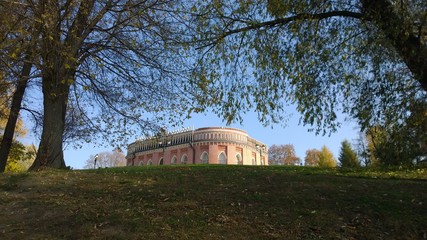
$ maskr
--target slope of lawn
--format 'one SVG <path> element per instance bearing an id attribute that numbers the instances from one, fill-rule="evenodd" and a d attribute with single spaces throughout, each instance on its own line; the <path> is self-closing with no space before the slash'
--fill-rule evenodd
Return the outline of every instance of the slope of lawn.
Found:
<path id="1" fill-rule="evenodd" d="M 299 167 L 263 167 L 207 165 L 201 166 L 174 166 L 136 167 L 75 171 L 45 171 L 33 173 L 0 174 L 0 239 L 284 239 L 427 239 L 427 169 L 387 171 L 361 170 L 353 171 Z"/>

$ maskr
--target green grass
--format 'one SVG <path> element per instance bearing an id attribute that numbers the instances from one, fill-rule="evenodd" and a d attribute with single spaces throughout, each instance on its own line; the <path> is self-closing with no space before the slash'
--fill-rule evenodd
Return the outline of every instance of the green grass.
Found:
<path id="1" fill-rule="evenodd" d="M 212 239 L 424 239 L 427 228 L 427 169 L 401 170 L 397 169 L 381 170 L 350 170 L 297 167 L 263 167 L 206 165 L 188 166 L 174 166 L 133 167 L 78 171 L 48 171 L 18 175 L 8 174 L 0 175 L 0 239 Z"/>

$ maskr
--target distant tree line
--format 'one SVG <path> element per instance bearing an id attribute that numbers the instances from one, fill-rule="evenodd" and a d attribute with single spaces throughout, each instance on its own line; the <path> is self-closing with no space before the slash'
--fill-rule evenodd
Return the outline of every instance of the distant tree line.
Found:
<path id="1" fill-rule="evenodd" d="M 397 144 L 389 139 L 391 134 L 386 132 L 380 128 L 373 128 L 361 135 L 353 145 L 347 140 L 342 141 L 338 159 L 334 157 L 332 152 L 325 146 L 320 149 L 307 149 L 304 161 L 304 166 L 331 167 L 353 168 L 366 167 L 399 166 L 405 167 L 416 166 L 427 161 L 426 149 L 427 142 L 406 142 L 411 145 L 397 152 L 395 148 L 402 148 L 401 143 Z M 293 144 L 277 145 L 273 144 L 269 149 L 269 165 L 297 165 L 301 164 L 300 158 L 296 156 Z M 405 136 L 406 139 L 411 136 Z"/>
<path id="2" fill-rule="evenodd" d="M 299 165 L 301 161 L 299 157 L 296 156 L 295 150 L 293 144 L 277 145 L 273 144 L 275 145 L 270 146 L 268 150 L 269 154 L 269 165 Z"/>
<path id="3" fill-rule="evenodd" d="M 300 158 L 296 156 L 295 150 L 292 144 L 277 145 L 273 144 L 275 145 L 270 146 L 268 150 L 269 156 L 269 165 L 286 165 L 297 166 L 302 163 Z M 310 149 L 306 151 L 306 155 L 304 161 L 306 166 L 332 167 L 336 166 L 337 162 L 331 151 L 324 145 L 321 150 L 314 149 Z"/>
<path id="4" fill-rule="evenodd" d="M 122 151 L 117 148 L 110 152 L 107 151 L 99 153 L 95 155 L 92 155 L 87 159 L 83 168 L 88 169 L 98 168 L 115 167 L 126 166 L 126 160 L 125 156 Z"/>

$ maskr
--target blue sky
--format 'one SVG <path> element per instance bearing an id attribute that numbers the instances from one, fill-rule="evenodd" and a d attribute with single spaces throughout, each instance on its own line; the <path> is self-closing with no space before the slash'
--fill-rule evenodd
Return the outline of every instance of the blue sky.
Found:
<path id="1" fill-rule="evenodd" d="M 341 128 L 330 136 L 325 136 L 317 135 L 313 132 L 308 132 L 308 127 L 298 126 L 299 115 L 297 114 L 290 118 L 286 127 L 276 125 L 265 127 L 258 121 L 255 113 L 247 113 L 242 124 L 232 124 L 229 126 L 244 130 L 252 137 L 270 146 L 273 144 L 293 144 L 298 157 L 304 159 L 306 150 L 314 148 L 319 149 L 325 144 L 333 153 L 337 159 L 340 150 L 341 142 L 346 139 L 353 143 L 358 136 L 358 129 L 356 124 L 351 122 L 346 122 L 342 119 L 342 124 Z M 66 164 L 74 169 L 82 169 L 86 161 L 96 154 L 105 151 L 112 151 L 112 148 L 107 148 L 89 144 L 85 144 L 83 148 L 78 149 L 68 148 L 64 153 Z M 218 126 L 227 126 L 222 120 L 212 113 L 200 114 L 195 115 L 184 123 L 183 127 L 192 127 L 196 128 Z M 129 139 L 134 140 L 141 136 L 130 136 Z"/>
<path id="2" fill-rule="evenodd" d="M 325 144 L 331 150 L 337 159 L 339 153 L 341 142 L 346 139 L 353 143 L 358 137 L 359 133 L 359 129 L 354 122 L 345 121 L 343 116 L 339 120 L 342 124 L 340 129 L 336 132 L 328 136 L 317 135 L 313 132 L 308 132 L 308 127 L 298 125 L 300 115 L 291 105 L 286 108 L 287 113 L 291 116 L 286 127 L 280 125 L 276 125 L 265 127 L 258 121 L 256 113 L 250 112 L 244 115 L 244 120 L 242 124 L 232 124 L 228 127 L 233 127 L 241 129 L 245 131 L 252 137 L 270 146 L 273 144 L 293 144 L 298 158 L 304 159 L 306 150 L 314 148 L 319 149 Z M 100 147 L 103 143 L 98 144 L 84 143 L 82 148 L 75 149 L 70 145 L 64 152 L 64 156 L 66 164 L 74 169 L 82 169 L 88 159 L 98 153 L 106 151 L 112 151 L 114 147 Z M 192 118 L 185 121 L 182 127 L 194 127 L 195 129 L 203 127 L 227 127 L 224 121 L 211 112 L 202 114 L 194 114 Z M 33 89 L 30 94 L 33 96 L 31 104 L 35 105 L 42 106 L 42 97 Z M 34 143 L 38 148 L 38 139 L 30 132 L 23 141 L 27 144 Z M 131 142 L 142 136 L 128 136 Z M 34 124 L 29 120 L 30 124 L 25 127 L 32 129 L 31 125 Z M 24 111 L 24 119 L 32 119 L 28 117 Z M 169 131 L 176 130 L 172 128 Z"/>

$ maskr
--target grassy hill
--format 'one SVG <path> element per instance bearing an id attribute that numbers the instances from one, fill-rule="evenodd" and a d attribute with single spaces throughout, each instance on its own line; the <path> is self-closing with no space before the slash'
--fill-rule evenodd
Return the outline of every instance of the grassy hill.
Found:
<path id="1" fill-rule="evenodd" d="M 237 166 L 182 166 L 169 166 L 120 168 L 78 171 L 49 171 L 30 173 L 0 175 L 0 239 L 231 239 L 427 239 L 427 169 L 404 171 L 375 171 L 367 170 L 349 171 L 300 167 L 259 167 Z"/>

